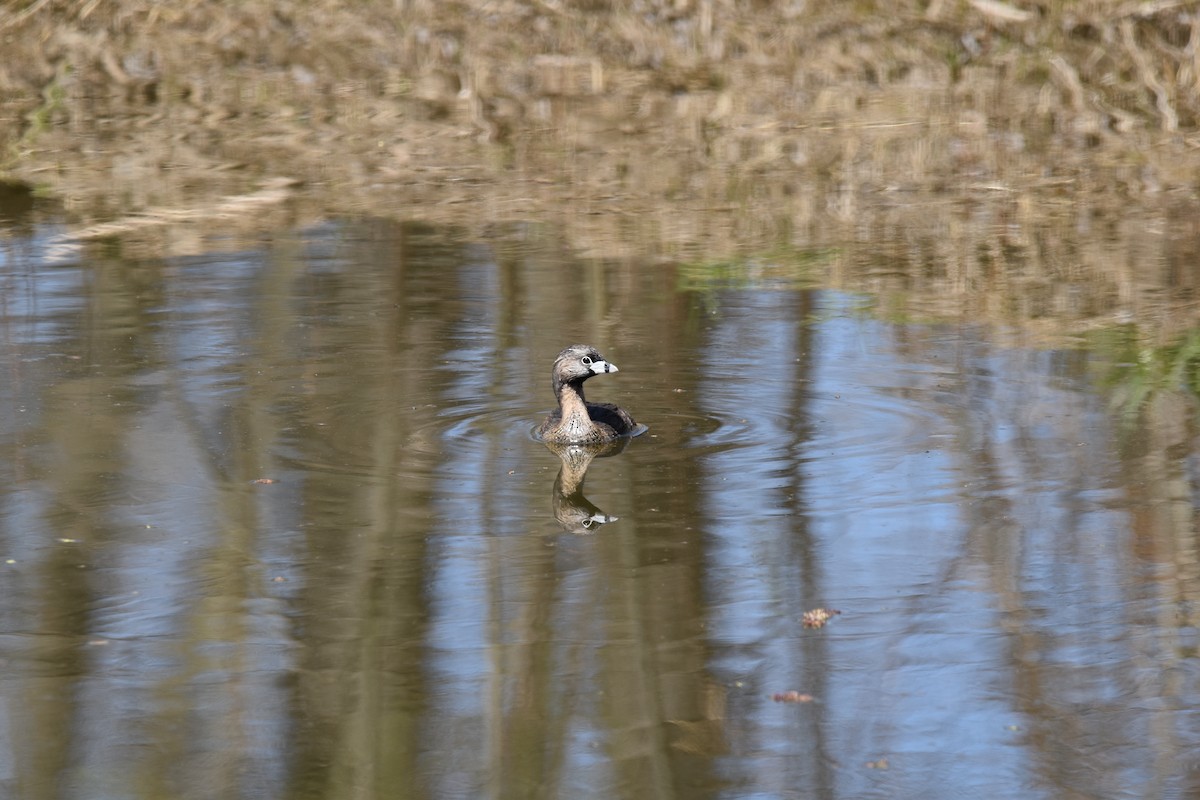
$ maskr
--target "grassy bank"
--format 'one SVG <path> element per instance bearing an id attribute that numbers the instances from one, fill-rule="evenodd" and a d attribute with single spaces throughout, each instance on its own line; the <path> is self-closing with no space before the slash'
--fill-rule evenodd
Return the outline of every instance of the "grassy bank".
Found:
<path id="1" fill-rule="evenodd" d="M 607 256 L 658 248 L 669 255 L 736 251 L 786 239 L 851 238 L 863 219 L 922 230 L 930 203 L 963 202 L 1011 219 L 1119 219 L 1141 204 L 1190 223 L 1200 185 L 1200 13 L 1184 2 L 767 2 L 748 0 L 502 0 L 498 2 L 176 2 L 39 1 L 5 4 L 0 11 L 0 144 L 5 174 L 64 200 L 80 226 L 108 222 L 135 212 L 216 208 L 273 180 L 310 213 L 372 213 L 459 223 L 535 218 L 563 221 L 579 249 Z"/>

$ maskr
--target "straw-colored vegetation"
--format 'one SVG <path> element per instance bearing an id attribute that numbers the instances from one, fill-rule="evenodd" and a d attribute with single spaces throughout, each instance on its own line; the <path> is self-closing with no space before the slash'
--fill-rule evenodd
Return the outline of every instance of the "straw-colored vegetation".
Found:
<path id="1" fill-rule="evenodd" d="M 839 245 L 826 279 L 908 294 L 938 315 L 950 296 L 968 313 L 1035 320 L 1049 315 L 1107 319 L 1142 310 L 1146 291 L 1200 256 L 1200 14 L 1194 2 L 936 0 L 888 2 L 725 0 L 499 0 L 492 2 L 199 1 L 38 0 L 0 5 L 0 151 L 7 174 L 62 199 L 85 234 L 138 214 L 142 228 L 182 221 L 252 224 L 257 215 L 213 212 L 271 185 L 300 216 L 348 212 L 422 218 L 474 227 L 515 218 L 561 223 L 579 252 L 608 257 L 655 255 L 698 263 L 774 248 Z M 854 241 L 876 242 L 873 252 L 853 252 Z"/>

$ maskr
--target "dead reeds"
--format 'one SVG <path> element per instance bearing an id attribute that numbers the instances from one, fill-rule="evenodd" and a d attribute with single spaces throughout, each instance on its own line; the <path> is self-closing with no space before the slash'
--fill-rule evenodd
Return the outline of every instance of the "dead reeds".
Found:
<path id="1" fill-rule="evenodd" d="M 1022 2 L 756 3 L 739 0 L 501 0 L 473 3 L 200 2 L 178 3 L 41 0 L 0 14 L 7 56 L 0 65 L 0 148 L 8 174 L 68 200 L 71 215 L 85 231 L 148 209 L 204 210 L 278 177 L 303 184 L 288 196 L 314 214 L 335 212 L 401 216 L 473 226 L 500 219 L 536 219 L 562 225 L 577 251 L 601 257 L 714 258 L 780 244 L 853 243 L 865 231 L 892 226 L 902 241 L 927 242 L 960 273 L 948 286 L 995 282 L 997 262 L 1037 259 L 1037 231 L 1087 240 L 1086 230 L 1124 223 L 1135 207 L 1166 225 L 1195 207 L 1200 180 L 1200 11 L 1186 2 Z M 949 203 L 966 222 L 948 231 L 926 211 Z M 1130 264 L 1115 265 L 1109 252 L 1106 270 L 1118 284 Z M 1168 253 L 1175 244 L 1158 240 L 1147 245 Z M 1032 226 L 1012 234 L 1013 220 Z"/>

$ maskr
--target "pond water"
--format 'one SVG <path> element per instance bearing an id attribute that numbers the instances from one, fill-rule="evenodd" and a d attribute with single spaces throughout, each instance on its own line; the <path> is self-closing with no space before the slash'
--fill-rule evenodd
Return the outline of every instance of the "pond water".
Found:
<path id="1" fill-rule="evenodd" d="M 350 219 L 213 247 L 207 255 L 157 259 L 124 254 L 119 242 L 64 256 L 52 224 L 9 233 L 0 250 L 0 664 L 0 788 L 11 798 L 930 798 L 1185 797 L 1200 792 L 1200 573 L 1195 520 L 1200 487 L 1191 338 L 1157 349 L 1140 346 L 1133 326 L 1115 325 L 1054 341 L 984 322 L 893 314 L 877 294 L 823 288 L 786 270 L 579 260 L 544 227 L 511 225 L 486 238 L 415 224 Z M 556 352 L 575 341 L 593 344 L 621 370 L 589 381 L 588 399 L 618 402 L 649 429 L 615 453 L 552 452 L 530 433 L 553 404 L 548 371 Z M 837 609 L 824 625 L 805 626 L 806 611 Z"/>

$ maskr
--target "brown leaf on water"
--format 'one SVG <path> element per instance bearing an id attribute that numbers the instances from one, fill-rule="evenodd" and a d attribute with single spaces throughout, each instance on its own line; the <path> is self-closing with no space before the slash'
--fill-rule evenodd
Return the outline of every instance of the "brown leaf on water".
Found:
<path id="1" fill-rule="evenodd" d="M 792 690 L 785 692 L 772 694 L 772 699 L 774 702 L 787 703 L 806 703 L 811 702 L 815 699 L 812 695 Z"/>
<path id="2" fill-rule="evenodd" d="M 817 608 L 804 613 L 802 619 L 803 626 L 806 628 L 822 628 L 830 618 L 841 613 L 840 610 L 834 609 Z"/>

